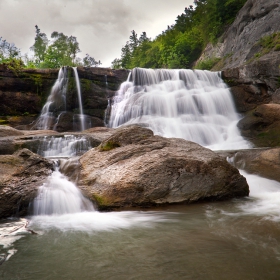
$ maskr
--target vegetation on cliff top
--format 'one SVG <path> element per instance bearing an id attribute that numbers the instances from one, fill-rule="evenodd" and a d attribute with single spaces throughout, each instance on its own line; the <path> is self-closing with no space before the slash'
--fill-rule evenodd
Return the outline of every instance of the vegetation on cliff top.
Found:
<path id="1" fill-rule="evenodd" d="M 194 0 L 194 6 L 189 6 L 182 14 L 178 16 L 174 25 L 170 26 L 153 40 L 147 37 L 146 31 L 142 33 L 139 38 L 134 29 L 131 33 L 129 39 L 121 50 L 121 58 L 116 58 L 112 63 L 112 68 L 132 68 L 136 67 L 155 68 L 192 68 L 193 64 L 199 57 L 204 47 L 210 42 L 215 43 L 225 30 L 234 20 L 236 15 L 247 0 Z"/>
<path id="2" fill-rule="evenodd" d="M 35 54 L 31 59 L 27 54 L 22 57 L 20 49 L 13 44 L 8 42 L 1 37 L 0 38 L 0 64 L 6 64 L 10 70 L 25 68 L 59 68 L 63 66 L 78 66 L 93 67 L 101 65 L 101 62 L 96 60 L 88 54 L 82 59 L 76 56 L 81 51 L 76 37 L 65 35 L 56 31 L 51 34 L 51 40 L 48 39 L 45 33 L 42 32 L 36 24 L 35 29 L 35 39 L 33 44 L 30 49 Z"/>

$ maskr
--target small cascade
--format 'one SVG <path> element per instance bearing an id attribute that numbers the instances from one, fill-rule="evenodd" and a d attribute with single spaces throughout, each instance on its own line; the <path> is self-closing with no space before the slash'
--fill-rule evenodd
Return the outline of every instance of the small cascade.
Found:
<path id="1" fill-rule="evenodd" d="M 63 175 L 59 171 L 57 166 L 56 169 L 48 179 L 39 189 L 38 194 L 33 203 L 33 211 L 34 215 L 61 215 L 66 214 L 77 213 L 85 211 L 94 211 L 94 208 L 91 202 L 83 196 L 79 189 Z"/>
<path id="2" fill-rule="evenodd" d="M 85 120 L 85 116 L 83 112 L 82 99 L 81 94 L 81 90 L 79 78 L 77 70 L 77 67 L 73 67 L 74 75 L 75 75 L 75 79 L 77 90 L 79 106 L 79 109 L 80 113 L 78 117 L 79 117 L 80 123 L 80 130 L 82 131 L 86 129 Z"/>
<path id="3" fill-rule="evenodd" d="M 45 104 L 42 109 L 42 111 L 38 119 L 32 129 L 43 129 L 41 130 L 52 129 L 56 125 L 58 120 L 57 117 L 61 115 L 61 113 L 66 111 L 66 96 L 68 80 L 67 73 L 67 67 L 62 67 L 59 71 L 57 79 L 51 90 L 51 92 Z"/>
<path id="4" fill-rule="evenodd" d="M 82 154 L 89 150 L 91 148 L 90 141 L 86 138 L 83 136 L 65 135 L 62 137 L 55 137 L 51 136 L 51 137 L 46 136 L 42 139 L 40 141 L 39 147 L 37 153 L 44 157 L 71 157 Z"/>
<path id="5" fill-rule="evenodd" d="M 117 127 L 124 124 L 146 123 L 156 134 L 166 137 L 177 137 L 196 142 L 212 149 L 234 149 L 249 148 L 248 144 L 240 135 L 236 125 L 239 119 L 239 117 L 235 110 L 233 101 L 229 90 L 221 78 L 219 72 L 214 72 L 198 70 L 186 70 L 148 69 L 136 68 L 132 70 L 131 75 L 127 81 L 123 83 L 113 99 L 109 124 L 110 127 Z"/>

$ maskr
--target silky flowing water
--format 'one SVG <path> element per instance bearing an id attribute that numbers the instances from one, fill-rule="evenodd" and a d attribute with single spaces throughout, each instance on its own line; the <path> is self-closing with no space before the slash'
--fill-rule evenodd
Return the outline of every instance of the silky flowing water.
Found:
<path id="1" fill-rule="evenodd" d="M 152 69 L 134 68 L 127 81 L 123 83 L 110 104 L 111 114 L 109 122 L 109 127 L 116 127 L 126 124 L 144 124 L 148 127 L 153 130 L 155 134 L 167 137 L 172 137 L 181 138 L 195 142 L 214 150 L 239 149 L 250 147 L 249 143 L 241 137 L 237 128 L 237 123 L 240 118 L 236 112 L 230 91 L 221 78 L 219 72 L 214 72 L 198 70 L 193 71 L 186 69 L 175 70 L 159 69 L 154 70 Z"/>
<path id="2" fill-rule="evenodd" d="M 9 220 L 0 224 L 1 239 L 0 256 L 6 259 L 0 267 L 0 279 L 188 279 L 279 279 L 280 271 L 280 186 L 278 182 L 256 176 L 243 173 L 247 178 L 251 191 L 251 198 L 236 199 L 225 202 L 205 203 L 152 209 L 145 211 L 129 211 L 101 213 L 97 211 L 79 211 L 75 213 L 46 215 L 42 214 L 30 217 L 25 220 Z M 31 234 L 28 230 L 32 230 L 38 234 Z M 25 229 L 26 221 L 30 222 Z"/>

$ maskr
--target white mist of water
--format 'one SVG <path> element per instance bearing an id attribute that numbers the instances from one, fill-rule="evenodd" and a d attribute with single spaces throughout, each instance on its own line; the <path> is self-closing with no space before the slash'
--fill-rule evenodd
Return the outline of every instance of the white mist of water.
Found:
<path id="1" fill-rule="evenodd" d="M 74 213 L 78 213 L 84 211 L 94 211 L 94 208 L 92 204 L 88 199 L 84 197 L 79 189 L 63 175 L 57 170 L 55 170 L 45 183 L 39 188 L 38 194 L 33 203 L 34 215 L 60 215 Z"/>
<path id="2" fill-rule="evenodd" d="M 51 216 L 33 216 L 31 220 L 30 226 L 34 229 L 44 230 L 57 229 L 63 231 L 71 230 L 74 231 L 96 232 L 101 231 L 109 231 L 121 229 L 125 229 L 133 227 L 150 227 L 158 223 L 166 221 L 166 213 L 154 212 L 138 212 L 134 211 L 110 212 L 100 212 L 96 211 L 94 212 L 82 212 L 78 213 L 61 215 Z"/>
<path id="3" fill-rule="evenodd" d="M 166 137 L 176 137 L 196 142 L 212 149 L 235 149 L 248 148 L 249 145 L 240 135 L 236 125 L 239 119 L 238 114 L 236 113 L 230 91 L 220 77 L 219 72 L 214 72 L 198 70 L 176 70 L 156 69 L 158 70 L 136 68 L 131 72 L 132 82 L 127 81 L 122 84 L 113 101 L 111 108 L 111 115 L 109 123 L 109 127 L 117 127 L 124 124 L 143 123 L 147 124 L 156 134 Z"/>
<path id="4" fill-rule="evenodd" d="M 57 122 L 55 113 L 61 112 L 66 110 L 66 96 L 68 80 L 67 75 L 67 69 L 63 67 L 59 70 L 57 81 L 56 79 L 56 81 L 52 88 L 51 92 L 47 100 L 47 101 L 43 107 L 40 116 L 33 127 L 33 128 L 45 130 L 48 129 L 52 129 L 56 122 Z"/>
<path id="5" fill-rule="evenodd" d="M 77 90 L 78 95 L 79 109 L 80 113 L 79 118 L 80 116 L 81 131 L 85 130 L 85 123 L 83 110 L 82 101 L 81 90 L 79 78 L 77 70 L 77 67 L 73 67 L 74 75 L 75 75 L 75 79 Z"/>
<path id="6" fill-rule="evenodd" d="M 81 136 L 67 135 L 62 136 L 64 137 L 49 137 L 47 136 L 43 138 L 40 142 L 39 148 L 37 153 L 45 157 L 70 157 L 82 154 L 90 149 L 91 147 L 90 143 L 85 137 Z"/>
<path id="7" fill-rule="evenodd" d="M 246 177 L 250 190 L 250 199 L 247 203 L 243 203 L 238 207 L 242 210 L 243 214 L 250 214 L 259 216 L 269 220 L 280 221 L 280 183 L 276 181 L 261 177 L 253 174 L 249 174 L 244 171 L 240 171 L 241 174 Z"/>

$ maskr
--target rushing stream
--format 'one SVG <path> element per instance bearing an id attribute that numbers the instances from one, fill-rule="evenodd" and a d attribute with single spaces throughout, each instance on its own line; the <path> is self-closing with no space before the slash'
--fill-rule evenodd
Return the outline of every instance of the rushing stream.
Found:
<path id="1" fill-rule="evenodd" d="M 39 147 L 38 153 L 46 157 L 60 157 L 61 169 L 57 168 L 39 190 L 38 195 L 30 207 L 31 215 L 27 218 L 2 220 L 0 224 L 0 279 L 42 280 L 79 279 L 129 279 L 133 280 L 150 279 L 223 279 L 227 280 L 244 279 L 280 279 L 280 183 L 240 171 L 247 179 L 250 189 L 250 197 L 222 202 L 200 203 L 189 205 L 161 207 L 139 211 L 97 212 L 89 200 L 82 196 L 80 190 L 61 173 L 62 165 L 67 165 L 67 158 L 81 154 L 91 147 L 84 137 L 66 135 L 60 138 L 46 137 Z M 181 137 L 195 141 L 212 148 L 219 149 L 248 147 L 248 143 L 239 135 L 236 125 L 239 117 L 235 112 L 229 91 L 222 82 L 218 74 L 208 72 L 183 70 L 174 71 L 164 70 L 156 72 L 138 69 L 132 73 L 133 78 L 122 85 L 112 104 L 110 125 L 115 127 L 125 123 L 146 123 L 155 133 L 170 137 Z M 62 70 L 54 89 L 65 91 L 65 78 Z M 40 121 L 40 127 L 47 127 L 48 108 L 44 107 Z"/>
<path id="2" fill-rule="evenodd" d="M 226 202 L 204 203 L 182 206 L 173 206 L 145 211 L 129 211 L 102 213 L 95 211 L 78 211 L 74 213 L 45 215 L 41 214 L 30 217 L 26 220 L 8 220 L 0 224 L 1 242 L 0 256 L 5 260 L 0 267 L 0 279 L 152 279 L 279 279 L 280 271 L 280 214 L 279 210 L 280 196 L 280 186 L 278 182 L 243 173 L 246 177 L 250 186 L 251 194 L 250 198 L 237 199 Z M 55 174 L 51 180 L 56 180 L 56 176 L 61 180 L 67 180 L 63 175 Z M 38 234 L 31 234 L 28 230 L 32 230 Z M 30 224 L 25 228 L 27 220 Z"/>

